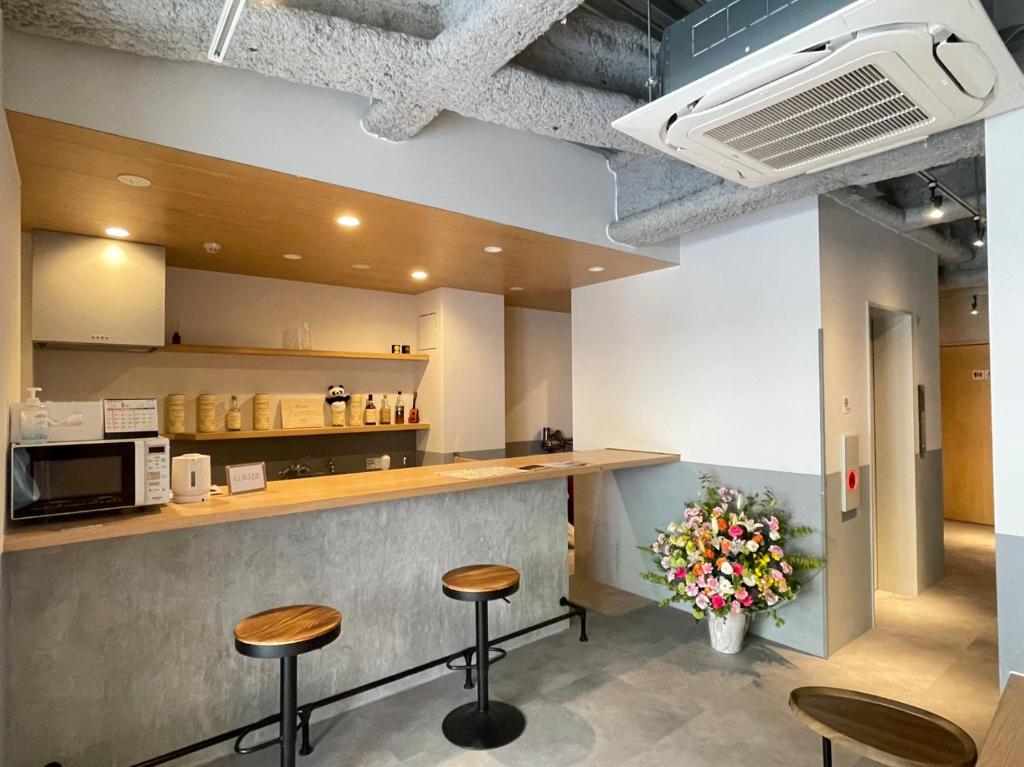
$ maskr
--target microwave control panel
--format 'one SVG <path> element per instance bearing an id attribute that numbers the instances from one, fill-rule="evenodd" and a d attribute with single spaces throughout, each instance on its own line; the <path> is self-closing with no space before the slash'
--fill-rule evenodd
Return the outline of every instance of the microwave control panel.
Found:
<path id="1" fill-rule="evenodd" d="M 143 440 L 145 483 L 145 498 L 144 505 L 151 505 L 167 503 L 170 499 L 170 456 L 169 443 L 166 438 L 153 438 Z"/>

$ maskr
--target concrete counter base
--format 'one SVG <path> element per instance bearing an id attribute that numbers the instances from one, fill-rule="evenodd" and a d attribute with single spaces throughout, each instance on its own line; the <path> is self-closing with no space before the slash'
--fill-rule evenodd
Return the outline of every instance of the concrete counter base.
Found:
<path id="1" fill-rule="evenodd" d="M 559 614 L 558 598 L 568 594 L 565 479 L 547 480 L 222 525 L 5 554 L 3 588 L 7 605 L 5 669 L 8 695 L 5 765 L 33 767 L 55 760 L 67 765 L 128 765 L 277 712 L 278 663 L 244 658 L 233 650 L 232 628 L 244 616 L 276 605 L 310 602 L 332 605 L 344 613 L 341 637 L 326 648 L 302 657 L 299 663 L 299 702 L 347 689 L 469 646 L 473 640 L 473 609 L 442 595 L 439 576 L 451 567 L 480 562 L 503 563 L 521 570 L 522 587 L 509 603 L 492 604 L 492 635 L 498 636 Z M 212 749 L 180 764 L 199 764 L 219 753 Z M 463 676 L 452 673 L 451 684 L 462 686 Z"/>

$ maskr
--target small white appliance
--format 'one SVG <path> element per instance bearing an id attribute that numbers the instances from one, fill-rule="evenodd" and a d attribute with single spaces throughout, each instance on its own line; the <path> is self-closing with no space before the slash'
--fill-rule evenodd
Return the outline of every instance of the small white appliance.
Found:
<path id="1" fill-rule="evenodd" d="M 172 470 L 171 487 L 174 503 L 190 503 L 206 501 L 210 498 L 212 477 L 210 456 L 196 453 L 190 453 L 172 458 Z"/>
<path id="2" fill-rule="evenodd" d="M 37 519 L 162 504 L 170 499 L 170 474 L 169 443 L 166 438 L 155 437 L 145 439 L 99 440 L 37 444 L 15 444 L 11 446 L 10 515 L 12 520 Z"/>
<path id="3" fill-rule="evenodd" d="M 713 0 L 667 30 L 660 55 L 666 94 L 612 123 L 613 127 L 665 153 L 747 187 L 759 187 L 802 174 L 811 173 L 925 139 L 938 132 L 1024 106 L 1024 77 L 979 0 Z"/>
<path id="4" fill-rule="evenodd" d="M 101 401 L 67 402 L 46 401 L 44 404 L 48 421 L 48 433 L 46 442 L 85 442 L 103 439 L 103 410 Z M 20 415 L 20 402 L 11 406 L 10 441 L 14 443 L 22 442 Z"/>

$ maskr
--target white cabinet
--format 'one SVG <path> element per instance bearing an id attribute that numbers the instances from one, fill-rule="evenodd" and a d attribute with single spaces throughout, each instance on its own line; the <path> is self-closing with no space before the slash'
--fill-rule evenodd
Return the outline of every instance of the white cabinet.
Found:
<path id="1" fill-rule="evenodd" d="M 36 230 L 32 235 L 32 339 L 39 344 L 100 345 L 152 348 L 164 345 L 166 260 L 165 247 Z"/>

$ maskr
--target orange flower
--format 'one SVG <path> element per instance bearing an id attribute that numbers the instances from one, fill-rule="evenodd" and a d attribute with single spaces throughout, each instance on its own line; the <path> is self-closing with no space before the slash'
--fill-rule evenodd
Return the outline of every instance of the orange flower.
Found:
<path id="1" fill-rule="evenodd" d="M 758 533 L 753 536 L 753 540 L 759 544 L 763 543 L 764 539 L 762 535 Z"/>
<path id="2" fill-rule="evenodd" d="M 727 525 L 726 521 L 722 518 L 718 518 L 717 523 L 719 531 L 724 531 L 727 529 Z"/>
<path id="3" fill-rule="evenodd" d="M 722 552 L 726 554 L 730 553 L 731 547 L 731 542 L 726 539 L 721 540 L 721 548 Z"/>
<path id="4" fill-rule="evenodd" d="M 704 555 L 707 559 L 712 560 L 714 559 L 714 555 L 713 551 L 709 548 L 704 551 Z"/>

